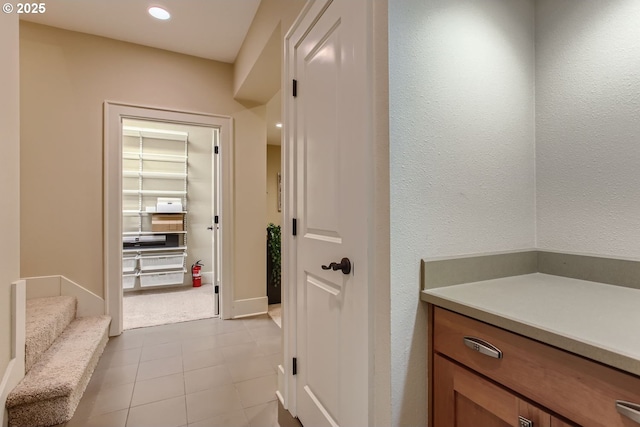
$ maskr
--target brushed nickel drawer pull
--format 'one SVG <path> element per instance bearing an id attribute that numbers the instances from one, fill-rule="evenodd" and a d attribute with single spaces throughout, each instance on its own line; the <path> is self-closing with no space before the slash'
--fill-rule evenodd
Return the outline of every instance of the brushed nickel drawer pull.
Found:
<path id="1" fill-rule="evenodd" d="M 518 417 L 519 423 L 519 427 L 534 427 L 534 425 L 532 421 L 524 417 L 520 416 Z"/>
<path id="2" fill-rule="evenodd" d="M 629 402 L 617 400 L 616 405 L 617 412 L 621 414 L 638 423 L 640 423 L 640 405 Z"/>
<path id="3" fill-rule="evenodd" d="M 471 349 L 485 355 L 498 359 L 502 359 L 502 351 L 493 345 L 479 338 L 466 336 L 463 339 L 464 344 Z"/>

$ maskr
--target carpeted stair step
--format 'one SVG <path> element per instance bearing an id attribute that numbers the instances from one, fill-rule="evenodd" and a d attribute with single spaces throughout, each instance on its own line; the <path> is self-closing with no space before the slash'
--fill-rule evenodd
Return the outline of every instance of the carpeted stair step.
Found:
<path id="1" fill-rule="evenodd" d="M 25 370 L 28 372 L 44 352 L 49 348 L 76 316 L 76 298 L 68 296 L 57 296 L 55 297 L 50 297 L 30 299 L 26 301 L 26 334 L 25 357 Z"/>
<path id="2" fill-rule="evenodd" d="M 9 427 L 39 427 L 57 425 L 71 419 L 108 340 L 108 328 L 111 320 L 109 316 L 76 318 L 33 366 L 24 378 L 8 396 L 6 406 L 9 413 Z"/>

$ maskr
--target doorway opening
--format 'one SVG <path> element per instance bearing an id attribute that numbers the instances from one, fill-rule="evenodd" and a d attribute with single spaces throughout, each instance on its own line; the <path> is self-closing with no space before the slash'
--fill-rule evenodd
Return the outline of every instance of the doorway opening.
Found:
<path id="1" fill-rule="evenodd" d="M 105 289 L 107 312 L 113 317 L 110 335 L 117 335 L 126 329 L 219 316 L 225 319 L 230 311 L 233 291 L 232 278 L 232 151 L 231 118 L 227 117 L 131 106 L 106 102 L 105 107 L 105 200 L 104 217 L 105 239 Z M 192 286 L 192 268 L 201 264 L 200 286 Z"/>
<path id="2" fill-rule="evenodd" d="M 219 262 L 217 249 L 218 229 L 215 219 L 218 215 L 219 167 L 215 151 L 219 144 L 219 129 L 214 127 L 186 125 L 177 123 L 127 119 L 123 120 L 122 148 L 123 306 L 123 329 L 129 329 L 217 317 L 219 313 L 219 295 L 216 291 Z"/>

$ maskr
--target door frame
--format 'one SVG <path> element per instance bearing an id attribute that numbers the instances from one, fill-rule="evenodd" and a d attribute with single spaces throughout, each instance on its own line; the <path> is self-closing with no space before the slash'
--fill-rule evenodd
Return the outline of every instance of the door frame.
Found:
<path id="1" fill-rule="evenodd" d="M 224 319 L 232 317 L 233 301 L 233 217 L 233 119 L 228 116 L 191 112 L 105 101 L 103 111 L 103 153 L 104 157 L 103 170 L 103 252 L 105 312 L 112 317 L 109 335 L 114 336 L 121 334 L 123 330 L 122 250 L 121 244 L 122 226 L 122 119 L 145 120 L 211 127 L 220 129 L 220 152 L 221 201 L 220 212 L 221 224 L 220 229 L 221 249 L 221 279 L 220 288 L 221 298 L 220 317 Z"/>

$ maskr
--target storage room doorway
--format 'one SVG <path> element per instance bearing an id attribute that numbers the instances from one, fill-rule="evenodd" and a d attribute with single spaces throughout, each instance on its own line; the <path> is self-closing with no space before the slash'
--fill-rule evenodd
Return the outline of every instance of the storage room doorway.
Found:
<path id="1" fill-rule="evenodd" d="M 219 256 L 218 219 L 220 169 L 215 147 L 219 147 L 220 132 L 218 128 L 136 119 L 122 119 L 122 252 L 123 330 L 215 317 L 219 317 Z"/>

